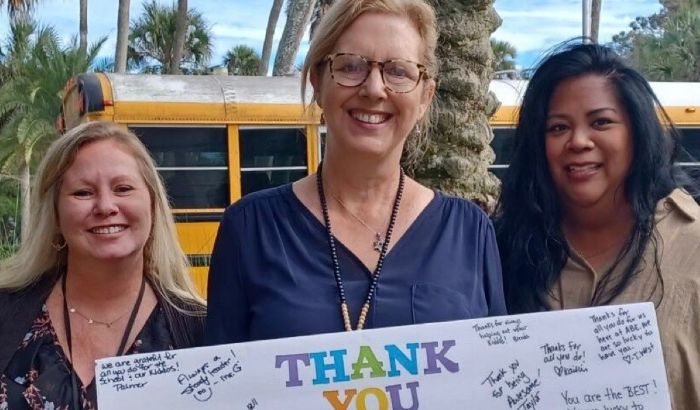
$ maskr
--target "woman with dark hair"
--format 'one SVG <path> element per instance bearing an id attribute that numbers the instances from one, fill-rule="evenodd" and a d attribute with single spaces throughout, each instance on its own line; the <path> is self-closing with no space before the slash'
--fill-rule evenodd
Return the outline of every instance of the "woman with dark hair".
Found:
<path id="1" fill-rule="evenodd" d="M 674 409 L 700 409 L 700 286 L 700 209 L 689 193 L 680 188 L 689 181 L 673 164 L 677 146 L 677 133 L 646 80 L 611 50 L 602 45 L 570 45 L 550 56 L 540 64 L 529 83 L 523 99 L 515 138 L 514 155 L 506 177 L 495 217 L 498 240 L 502 258 L 508 312 L 517 313 L 649 301 L 655 302 Z M 661 113 L 664 126 L 656 114 Z"/>

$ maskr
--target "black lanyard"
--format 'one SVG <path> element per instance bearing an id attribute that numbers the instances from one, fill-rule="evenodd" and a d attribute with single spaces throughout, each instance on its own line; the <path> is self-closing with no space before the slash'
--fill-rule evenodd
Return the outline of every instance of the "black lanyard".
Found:
<path id="1" fill-rule="evenodd" d="M 71 383 L 73 398 L 73 410 L 81 410 L 80 399 L 80 393 L 78 389 L 77 374 L 74 368 L 72 368 L 73 361 L 72 354 L 72 338 L 69 312 L 66 295 L 66 282 L 67 272 L 62 277 L 62 285 L 64 316 L 64 322 L 69 359 L 71 363 Z M 139 293 L 132 310 L 122 337 L 119 347 L 115 356 L 121 356 L 124 352 L 137 315 L 145 292 L 145 279 L 142 275 L 142 279 Z"/>

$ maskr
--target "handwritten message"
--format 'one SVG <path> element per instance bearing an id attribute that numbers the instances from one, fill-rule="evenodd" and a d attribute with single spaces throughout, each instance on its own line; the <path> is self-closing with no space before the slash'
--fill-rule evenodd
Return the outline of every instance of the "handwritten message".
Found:
<path id="1" fill-rule="evenodd" d="M 556 342 L 552 343 L 546 343 L 540 346 L 541 351 L 543 354 L 543 362 L 552 366 L 552 370 L 556 376 L 562 377 L 580 373 L 586 373 L 590 371 L 586 363 L 586 352 L 582 347 L 583 344 L 570 340 L 565 343 Z"/>
<path id="2" fill-rule="evenodd" d="M 530 339 L 527 325 L 523 323 L 522 318 L 514 316 L 512 317 L 500 317 L 475 323 L 472 327 L 477 333 L 480 339 L 486 342 L 488 346 L 495 345 L 502 345 L 524 341 Z"/>
<path id="3" fill-rule="evenodd" d="M 560 394 L 563 401 L 562 406 L 566 406 L 566 410 L 650 410 L 654 408 L 645 403 L 645 398 L 651 395 L 659 395 L 656 379 L 648 383 L 628 385 L 623 385 L 618 388 L 607 387 L 603 390 L 597 391 L 593 389 L 586 392 L 582 392 L 574 393 L 566 390 Z"/>
<path id="4" fill-rule="evenodd" d="M 631 312 L 629 308 L 624 306 L 620 306 L 615 309 L 609 310 L 599 314 L 593 313 L 589 317 L 593 325 L 593 330 L 598 343 L 598 356 L 602 361 L 615 358 L 630 364 L 635 361 L 641 360 L 658 348 L 658 335 L 655 323 L 647 312 Z"/>
<path id="5" fill-rule="evenodd" d="M 535 409 L 537 404 L 541 401 L 540 394 L 540 372 L 538 368 L 536 375 L 534 375 L 521 368 L 519 360 L 515 359 L 506 366 L 491 371 L 481 384 L 486 385 L 491 389 L 491 396 L 496 399 L 503 399 L 507 404 L 509 409 Z"/>
<path id="6" fill-rule="evenodd" d="M 636 304 L 378 329 L 161 352 L 99 360 L 96 366 L 98 399 L 100 410 L 152 410 L 150 403 L 157 402 L 161 409 L 281 409 L 378 410 L 455 409 L 455 403 L 468 403 L 469 408 L 496 410 L 670 410 L 670 401 L 653 304 Z"/>

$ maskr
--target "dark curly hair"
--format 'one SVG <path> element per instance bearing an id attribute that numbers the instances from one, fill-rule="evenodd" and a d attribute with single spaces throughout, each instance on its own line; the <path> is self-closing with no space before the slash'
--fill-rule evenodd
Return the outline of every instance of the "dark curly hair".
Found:
<path id="1" fill-rule="evenodd" d="M 518 313 L 548 310 L 547 296 L 550 289 L 557 281 L 570 253 L 561 225 L 561 207 L 557 191 L 553 183 L 545 153 L 545 134 L 549 103 L 555 89 L 563 80 L 588 75 L 600 75 L 607 79 L 616 92 L 629 119 L 633 148 L 633 158 L 624 185 L 624 192 L 631 205 L 634 218 L 632 233 L 610 271 L 625 257 L 631 253 L 633 262 L 625 268 L 622 276 L 605 275 L 594 292 L 593 305 L 602 305 L 610 302 L 621 293 L 645 262 L 642 256 L 648 246 L 653 246 L 655 256 L 653 260 L 663 295 L 663 282 L 660 275 L 654 217 L 657 202 L 678 186 L 689 184 L 690 179 L 673 165 L 678 149 L 679 136 L 647 81 L 610 48 L 594 44 L 582 44 L 577 41 L 564 43 L 539 64 L 530 80 L 522 102 L 515 136 L 513 157 L 503 183 L 501 196 L 494 215 L 497 236 L 503 264 L 505 293 L 510 313 Z M 665 124 L 656 116 L 659 111 Z"/>

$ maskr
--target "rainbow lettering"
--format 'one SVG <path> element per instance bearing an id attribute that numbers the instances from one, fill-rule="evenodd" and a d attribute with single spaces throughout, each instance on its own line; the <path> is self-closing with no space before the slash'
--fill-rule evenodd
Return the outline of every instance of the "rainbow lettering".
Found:
<path id="1" fill-rule="evenodd" d="M 275 367 L 279 369 L 286 365 L 288 373 L 285 387 L 302 387 L 305 381 L 300 378 L 299 366 L 312 367 L 314 376 L 310 383 L 314 385 L 324 385 L 334 383 L 346 383 L 365 378 L 378 379 L 410 376 L 439 374 L 444 370 L 450 373 L 459 372 L 459 364 L 446 356 L 449 350 L 456 345 L 455 340 L 445 340 L 437 342 L 407 343 L 404 348 L 393 344 L 384 345 L 383 350 L 375 351 L 371 346 L 361 345 L 356 357 L 348 358 L 348 349 L 339 349 L 326 351 L 277 355 L 275 361 Z M 405 382 L 405 388 L 410 394 L 410 405 L 406 406 L 401 401 L 402 384 L 394 384 L 383 387 L 370 387 L 359 390 L 351 388 L 341 390 L 326 390 L 322 394 L 334 410 L 349 409 L 354 399 L 357 410 L 366 410 L 366 399 L 372 395 L 374 402 L 379 403 L 379 410 L 406 410 L 417 409 L 419 402 L 418 393 L 419 381 Z"/>

